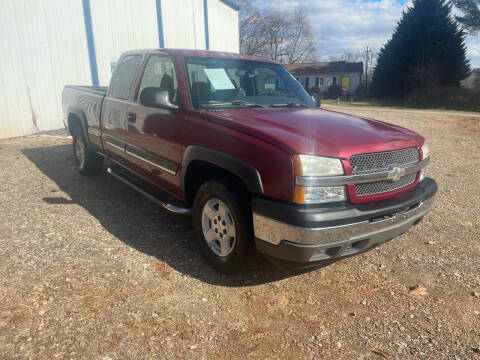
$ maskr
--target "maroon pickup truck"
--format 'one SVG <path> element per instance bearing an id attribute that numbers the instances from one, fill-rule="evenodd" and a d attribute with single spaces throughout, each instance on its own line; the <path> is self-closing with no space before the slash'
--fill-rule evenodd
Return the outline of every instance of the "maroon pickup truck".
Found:
<path id="1" fill-rule="evenodd" d="M 320 109 L 320 100 L 309 95 L 283 66 L 265 59 L 218 52 L 157 49 L 127 52 L 120 57 L 108 88 L 65 86 L 62 103 L 65 124 L 73 138 L 73 150 L 80 174 L 93 175 L 102 171 L 105 157 L 109 160 L 108 172 L 170 211 L 181 214 L 191 214 L 195 233 L 205 259 L 218 271 L 228 273 L 240 271 L 253 244 L 259 252 L 278 262 L 308 266 L 366 251 L 402 234 L 418 223 L 431 210 L 437 187 L 435 181 L 424 176 L 430 153 L 424 139 L 416 133 L 394 125 Z"/>

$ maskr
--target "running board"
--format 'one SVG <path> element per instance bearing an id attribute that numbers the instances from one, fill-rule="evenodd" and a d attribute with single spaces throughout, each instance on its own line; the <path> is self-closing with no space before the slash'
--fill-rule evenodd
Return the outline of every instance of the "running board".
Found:
<path id="1" fill-rule="evenodd" d="M 132 183 L 120 175 L 114 172 L 111 168 L 107 168 L 107 172 L 125 184 L 129 186 L 135 190 L 159 205 L 160 205 L 167 210 L 173 213 L 183 215 L 191 215 L 191 210 L 187 208 L 184 208 L 167 203 L 161 200 L 147 192 L 142 189 L 136 185 Z"/>

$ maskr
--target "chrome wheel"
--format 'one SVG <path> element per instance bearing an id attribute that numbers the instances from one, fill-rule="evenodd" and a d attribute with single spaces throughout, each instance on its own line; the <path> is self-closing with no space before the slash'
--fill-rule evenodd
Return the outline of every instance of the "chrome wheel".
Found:
<path id="1" fill-rule="evenodd" d="M 86 151 L 85 145 L 81 136 L 77 138 L 75 146 L 75 153 L 78 163 L 79 168 L 82 169 L 84 168 L 86 155 L 85 153 Z"/>
<path id="2" fill-rule="evenodd" d="M 234 221 L 229 209 L 223 202 L 218 199 L 214 198 L 206 202 L 202 211 L 202 230 L 204 239 L 211 250 L 217 255 L 222 257 L 226 257 L 233 251 L 235 244 L 236 230 Z"/>

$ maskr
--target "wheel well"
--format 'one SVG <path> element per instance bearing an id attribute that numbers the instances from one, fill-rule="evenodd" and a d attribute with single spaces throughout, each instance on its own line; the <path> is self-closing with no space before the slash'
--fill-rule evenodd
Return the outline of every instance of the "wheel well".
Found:
<path id="1" fill-rule="evenodd" d="M 246 187 L 238 176 L 229 171 L 218 166 L 204 161 L 196 160 L 191 162 L 186 170 L 184 189 L 185 202 L 192 204 L 196 193 L 204 182 L 215 179 L 223 181 L 227 186 L 236 190 L 241 191 L 247 194 L 249 193 Z"/>
<path id="2" fill-rule="evenodd" d="M 73 129 L 77 127 L 77 126 L 81 126 L 80 119 L 78 116 L 72 113 L 71 112 L 68 116 L 68 130 L 71 135 L 72 135 Z"/>

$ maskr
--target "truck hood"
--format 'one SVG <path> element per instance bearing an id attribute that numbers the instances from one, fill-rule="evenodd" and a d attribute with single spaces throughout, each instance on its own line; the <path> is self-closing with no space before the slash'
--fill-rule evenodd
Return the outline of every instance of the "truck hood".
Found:
<path id="1" fill-rule="evenodd" d="M 424 142 L 424 138 L 417 134 L 404 128 L 372 119 L 362 118 L 322 109 L 298 108 L 254 108 L 240 109 L 236 108 L 217 112 L 203 112 L 204 116 L 210 120 L 268 142 L 291 154 L 299 153 L 312 154 L 332 157 L 347 158 L 355 154 L 386 151 L 410 147 L 421 147 Z"/>

